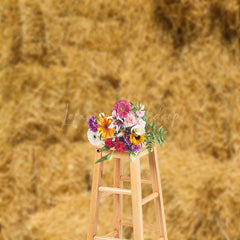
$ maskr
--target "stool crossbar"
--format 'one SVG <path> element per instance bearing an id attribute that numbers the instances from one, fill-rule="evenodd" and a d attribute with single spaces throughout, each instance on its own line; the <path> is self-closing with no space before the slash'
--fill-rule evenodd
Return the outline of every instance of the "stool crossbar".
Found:
<path id="1" fill-rule="evenodd" d="M 140 163 L 140 158 L 148 154 L 148 150 L 143 147 L 134 162 L 130 164 L 130 176 L 123 176 L 123 166 L 122 161 L 129 158 L 128 153 L 125 152 L 121 153 L 113 153 L 113 172 L 114 176 L 113 187 L 106 187 L 101 185 L 102 179 L 104 162 L 100 162 L 94 165 L 91 199 L 88 231 L 87 240 L 123 240 L 123 226 L 132 227 L 133 231 L 134 240 L 144 240 L 144 236 L 143 232 L 144 228 L 158 232 L 158 236 L 156 240 L 168 240 L 166 226 L 162 193 L 160 176 L 158 164 L 157 149 L 155 145 L 149 155 L 150 179 L 141 178 Z M 97 228 L 99 208 L 99 202 L 103 199 L 113 194 L 113 231 L 103 236 L 97 236 Z M 143 219 L 142 206 L 144 205 L 153 200 L 154 200 L 156 219 L 156 225 L 143 223 Z M 130 195 L 132 199 L 132 221 L 124 220 L 122 215 L 123 199 L 123 195 Z M 151 184 L 153 192 L 144 198 L 142 198 L 142 193 L 141 184 Z M 98 152 L 98 147 L 96 151 L 95 162 L 103 156 L 109 153 L 108 151 Z M 131 182 L 131 189 L 123 189 L 123 182 Z"/>

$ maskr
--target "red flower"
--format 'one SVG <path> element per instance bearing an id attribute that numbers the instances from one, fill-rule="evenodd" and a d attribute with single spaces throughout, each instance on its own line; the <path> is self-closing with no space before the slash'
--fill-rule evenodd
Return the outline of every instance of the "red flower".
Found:
<path id="1" fill-rule="evenodd" d="M 117 143 L 116 141 L 115 148 L 117 152 L 123 152 L 125 150 L 125 146 L 123 142 L 122 141 L 118 141 Z"/>
<path id="2" fill-rule="evenodd" d="M 115 147 L 114 146 L 114 142 L 113 144 L 112 138 L 108 138 L 107 140 L 106 138 L 105 145 L 109 148 Z"/>

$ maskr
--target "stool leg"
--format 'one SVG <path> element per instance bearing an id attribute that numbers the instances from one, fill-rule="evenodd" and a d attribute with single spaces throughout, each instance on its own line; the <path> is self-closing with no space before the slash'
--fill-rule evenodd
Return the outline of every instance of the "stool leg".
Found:
<path id="1" fill-rule="evenodd" d="M 164 240 L 168 240 L 166 226 L 164 210 L 163 199 L 162 193 L 160 176 L 158 163 L 157 148 L 155 147 L 154 146 L 153 150 L 149 156 L 149 161 L 151 176 L 152 182 L 153 192 L 158 192 L 159 194 L 159 196 L 158 197 L 154 199 L 154 201 L 156 216 L 157 225 L 159 229 L 159 238 L 163 238 Z"/>
<path id="2" fill-rule="evenodd" d="M 140 161 L 139 157 L 137 157 L 134 162 L 130 164 L 131 183 L 132 199 L 133 220 L 134 240 L 143 240 L 143 221 L 142 206 L 142 202 L 141 179 Z"/>
<path id="3" fill-rule="evenodd" d="M 122 239 L 122 226 L 120 223 L 122 219 L 122 207 L 123 195 L 121 194 L 114 194 L 113 197 L 113 224 L 114 230 L 118 232 L 119 233 L 115 236 L 118 238 Z M 123 183 L 120 179 L 120 178 L 123 173 L 122 159 L 121 159 L 115 158 L 117 159 L 113 159 L 114 163 L 114 187 L 117 188 L 123 188 Z"/>
<path id="4" fill-rule="evenodd" d="M 91 201 L 90 206 L 89 224 L 88 231 L 87 240 L 93 240 L 97 232 L 97 226 L 99 209 L 99 205 L 100 195 L 99 188 L 101 184 L 103 169 L 103 162 L 99 162 L 101 163 L 94 164 L 93 178 L 92 185 Z M 102 154 L 96 151 L 95 160 L 96 161 L 101 158 Z"/>

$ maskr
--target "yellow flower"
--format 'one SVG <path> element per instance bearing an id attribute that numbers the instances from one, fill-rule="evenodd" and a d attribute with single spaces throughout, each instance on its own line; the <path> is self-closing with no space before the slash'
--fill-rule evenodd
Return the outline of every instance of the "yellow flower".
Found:
<path id="1" fill-rule="evenodd" d="M 97 122 L 99 126 L 97 130 L 98 130 L 102 137 L 103 138 L 112 138 L 115 131 L 115 128 L 109 128 L 110 124 L 114 121 L 112 119 L 108 119 L 104 116 L 100 118 L 97 121 Z"/>
<path id="2" fill-rule="evenodd" d="M 144 142 L 145 138 L 146 139 L 144 134 L 140 135 L 135 134 L 137 133 L 134 133 L 130 134 L 130 142 L 136 145 L 139 145 Z"/>

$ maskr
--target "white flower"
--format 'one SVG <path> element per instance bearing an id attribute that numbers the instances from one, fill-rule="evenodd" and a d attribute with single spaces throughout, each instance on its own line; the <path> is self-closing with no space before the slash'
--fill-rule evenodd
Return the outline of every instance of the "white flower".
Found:
<path id="1" fill-rule="evenodd" d="M 112 112 L 112 116 L 108 117 L 110 118 L 114 121 L 110 124 L 109 128 L 113 128 L 115 127 L 117 132 L 119 131 L 124 122 L 123 121 L 120 117 L 116 115 L 116 111 L 115 110 Z"/>
<path id="2" fill-rule="evenodd" d="M 93 145 L 101 145 L 102 143 L 101 139 L 100 141 L 100 136 L 99 132 L 94 132 L 89 129 L 87 133 L 88 138 L 89 142 Z"/>
<path id="3" fill-rule="evenodd" d="M 143 119 L 139 118 L 137 120 L 137 125 L 141 125 L 141 126 L 145 127 L 146 123 Z"/>
<path id="4" fill-rule="evenodd" d="M 101 113 L 100 112 L 99 117 L 104 117 L 105 115 L 105 113 Z"/>
<path id="5" fill-rule="evenodd" d="M 121 131 L 115 136 L 119 137 L 123 137 L 125 133 L 126 132 Z"/>
<path id="6" fill-rule="evenodd" d="M 115 126 L 113 121 L 108 127 L 109 128 L 114 128 Z"/>
<path id="7" fill-rule="evenodd" d="M 116 111 L 113 111 L 112 114 L 113 115 L 106 118 L 111 119 L 113 120 L 111 124 L 110 123 L 109 128 L 114 128 L 115 127 L 114 123 L 114 119 L 116 116 Z"/>
<path id="8" fill-rule="evenodd" d="M 117 111 L 113 110 L 112 115 L 113 117 L 117 117 L 116 112 Z"/>
<path id="9" fill-rule="evenodd" d="M 136 134 L 141 135 L 145 134 L 145 126 L 139 125 L 134 125 L 136 126 L 132 127 L 131 132 L 135 132 Z"/>

